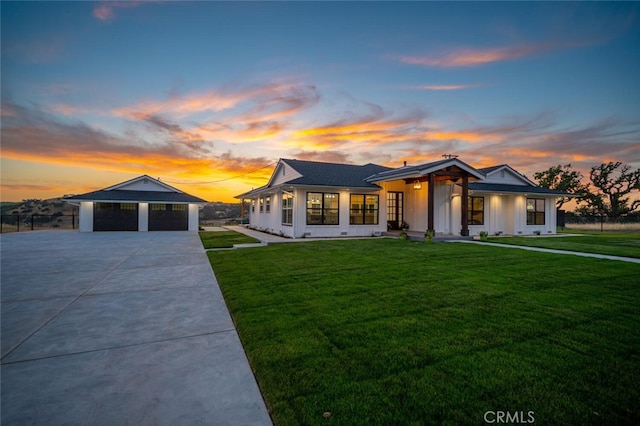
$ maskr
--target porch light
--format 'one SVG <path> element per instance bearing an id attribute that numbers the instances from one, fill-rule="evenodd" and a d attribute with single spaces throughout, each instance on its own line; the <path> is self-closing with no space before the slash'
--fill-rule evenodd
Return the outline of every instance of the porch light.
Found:
<path id="1" fill-rule="evenodd" d="M 422 187 L 421 182 L 418 180 L 417 179 L 413 186 L 413 189 L 416 190 L 420 190 Z"/>

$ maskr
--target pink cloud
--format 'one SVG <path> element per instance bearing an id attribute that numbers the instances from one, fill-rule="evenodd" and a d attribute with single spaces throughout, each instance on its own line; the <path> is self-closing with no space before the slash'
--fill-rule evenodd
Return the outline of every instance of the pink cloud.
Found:
<path id="1" fill-rule="evenodd" d="M 421 90 L 436 91 L 444 91 L 461 90 L 480 87 L 482 86 L 479 84 L 461 84 L 459 85 L 428 85 L 414 86 L 413 89 Z"/>
<path id="2" fill-rule="evenodd" d="M 115 8 L 135 8 L 146 2 L 138 1 L 110 1 L 100 3 L 95 7 L 93 11 L 93 15 L 95 18 L 105 22 L 112 20 L 115 16 Z"/>
<path id="3" fill-rule="evenodd" d="M 562 49 L 575 46 L 585 45 L 587 43 L 553 42 L 545 43 L 531 43 L 512 46 L 474 49 L 472 48 L 464 48 L 456 49 L 441 55 L 411 56 L 403 56 L 399 58 L 400 62 L 408 64 L 441 68 L 464 67 L 473 67 L 495 62 L 519 59 L 536 55 L 545 52 Z"/>

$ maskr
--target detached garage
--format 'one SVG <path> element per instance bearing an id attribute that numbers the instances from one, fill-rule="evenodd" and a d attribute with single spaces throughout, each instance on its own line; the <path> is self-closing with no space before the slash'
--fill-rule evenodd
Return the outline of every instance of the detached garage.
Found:
<path id="1" fill-rule="evenodd" d="M 64 201 L 80 206 L 79 230 L 83 232 L 104 231 L 198 231 L 198 210 L 206 201 L 181 191 L 156 179 L 144 175 L 139 177 L 104 189 L 80 195 L 65 197 Z"/>

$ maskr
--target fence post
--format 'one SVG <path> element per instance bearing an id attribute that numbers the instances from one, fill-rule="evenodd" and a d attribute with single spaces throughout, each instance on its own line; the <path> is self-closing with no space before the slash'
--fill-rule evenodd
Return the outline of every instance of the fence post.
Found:
<path id="1" fill-rule="evenodd" d="M 31 229 L 33 232 L 34 226 L 34 214 L 32 214 L 31 217 Z"/>
<path id="2" fill-rule="evenodd" d="M 75 230 L 75 213 L 76 212 L 72 211 L 72 229 Z"/>
<path id="3" fill-rule="evenodd" d="M 18 213 L 16 216 L 15 214 L 17 221 L 16 219 L 17 228 L 17 232 L 21 231 L 20 230 L 20 217 Z"/>
<path id="4" fill-rule="evenodd" d="M 0 215 L 0 234 L 2 233 L 3 217 L 3 215 Z"/>

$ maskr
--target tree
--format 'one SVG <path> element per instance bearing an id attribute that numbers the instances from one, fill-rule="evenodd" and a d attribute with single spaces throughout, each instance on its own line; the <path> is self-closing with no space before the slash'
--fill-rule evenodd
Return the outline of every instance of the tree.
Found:
<path id="1" fill-rule="evenodd" d="M 590 179 L 595 191 L 590 193 L 585 199 L 587 206 L 581 210 L 586 213 L 602 215 L 614 220 L 620 217 L 631 213 L 640 207 L 640 199 L 631 200 L 631 194 L 635 191 L 640 191 L 640 169 L 632 170 L 631 166 L 620 162 L 608 162 L 591 168 Z"/>
<path id="2" fill-rule="evenodd" d="M 563 166 L 558 165 L 541 172 L 534 173 L 534 178 L 538 181 L 538 185 L 544 188 L 570 193 L 575 195 L 578 202 L 584 199 L 588 196 L 588 184 L 583 184 L 582 181 L 584 177 L 580 172 L 572 170 L 570 163 Z M 571 200 L 572 197 L 560 197 L 556 203 L 556 208 L 561 209 L 562 205 Z"/>

